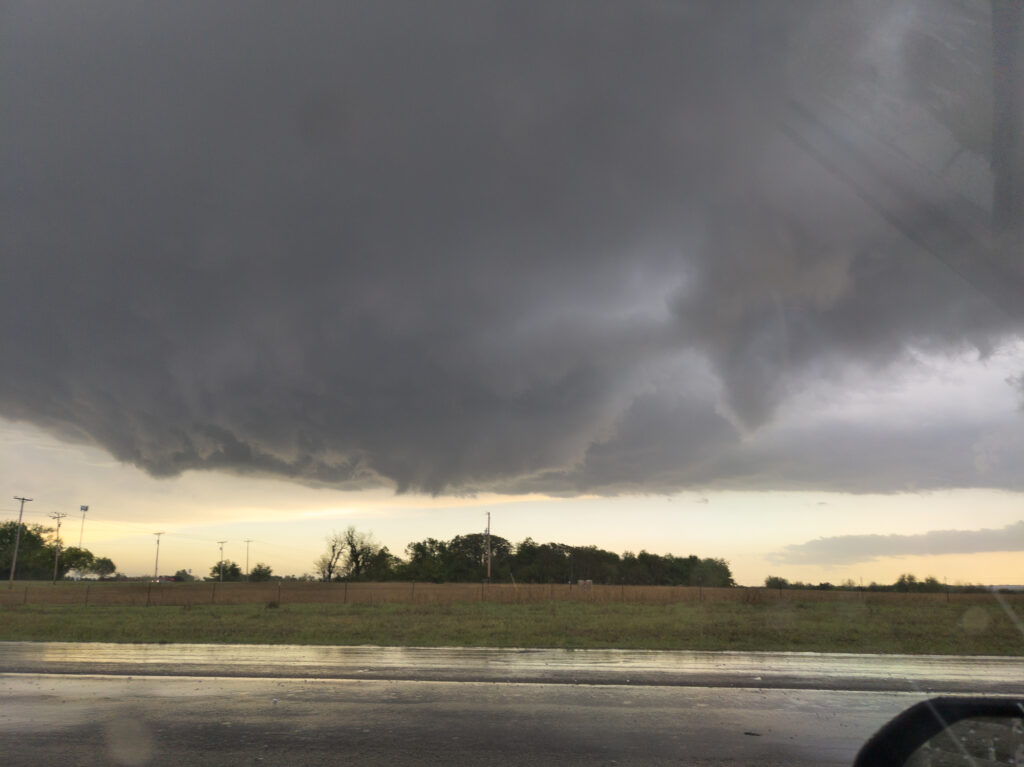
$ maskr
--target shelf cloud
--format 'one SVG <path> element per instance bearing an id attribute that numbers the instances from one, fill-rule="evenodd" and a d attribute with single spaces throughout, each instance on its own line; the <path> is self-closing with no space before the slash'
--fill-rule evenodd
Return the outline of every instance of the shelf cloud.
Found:
<path id="1" fill-rule="evenodd" d="M 68 440 L 93 444 L 157 477 L 198 470 L 279 476 L 306 483 L 443 493 L 540 491 L 561 494 L 742 486 L 884 491 L 941 485 L 1015 487 L 1022 428 L 1012 389 L 983 413 L 936 406 L 916 424 L 895 424 L 885 411 L 854 422 L 797 405 L 824 387 L 842 401 L 865 374 L 895 387 L 920 360 L 988 359 L 1020 341 L 1023 322 L 988 285 L 1015 285 L 998 261 L 985 267 L 985 238 L 974 234 L 991 207 L 986 3 L 930 14 L 936 0 L 825 8 L 818 3 L 408 2 L 272 4 L 186 2 L 149 6 L 100 0 L 86 4 L 11 3 L 3 13 L 0 185 L 0 308 L 6 367 L 0 379 L 0 417 L 31 422 Z"/>

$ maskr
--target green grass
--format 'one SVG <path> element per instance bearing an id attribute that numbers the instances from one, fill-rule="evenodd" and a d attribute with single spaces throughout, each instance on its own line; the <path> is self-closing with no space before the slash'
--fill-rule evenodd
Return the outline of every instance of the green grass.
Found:
<path id="1" fill-rule="evenodd" d="M 463 646 L 804 651 L 1024 655 L 1024 639 L 1004 609 L 995 603 L 966 605 L 957 603 L 877 604 L 866 602 L 787 602 L 771 604 L 717 603 L 654 605 L 611 603 L 545 602 L 526 604 L 465 603 L 440 604 L 290 605 L 274 608 L 261 605 L 168 607 L 52 605 L 0 607 L 0 640 L 172 643 L 232 643 L 424 646 Z"/>

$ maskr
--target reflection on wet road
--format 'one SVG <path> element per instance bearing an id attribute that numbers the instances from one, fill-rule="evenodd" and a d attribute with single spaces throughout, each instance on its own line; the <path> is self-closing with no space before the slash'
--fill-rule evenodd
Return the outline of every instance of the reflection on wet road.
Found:
<path id="1" fill-rule="evenodd" d="M 5 766 L 50 764 L 99 765 L 223 765 L 227 764 L 346 765 L 561 765 L 849 765 L 858 748 L 883 722 L 922 697 L 914 693 L 685 687 L 363 680 L 25 675 L 0 674 L 0 747 Z"/>
<path id="2" fill-rule="evenodd" d="M 4 642 L 0 644 L 0 672 L 279 677 L 429 681 L 506 681 L 544 683 L 572 683 L 888 691 L 988 692 L 1018 694 L 1024 691 L 1024 658 L 794 653 L 603 650 L 226 645 L 137 645 L 125 644 Z"/>
<path id="3" fill-rule="evenodd" d="M 849 765 L 861 744 L 886 720 L 931 692 L 1024 693 L 1024 662 L 1017 658 L 629 651 L 199 645 L 138 645 L 10 642 L 0 644 L 0 748 L 6 766 L 57 763 L 97 765 L 345 764 L 576 765 L 604 764 Z"/>

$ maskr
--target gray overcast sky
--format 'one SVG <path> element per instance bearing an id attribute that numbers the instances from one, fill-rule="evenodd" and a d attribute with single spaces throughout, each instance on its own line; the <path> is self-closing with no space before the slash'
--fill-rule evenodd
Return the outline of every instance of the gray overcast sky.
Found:
<path id="1" fill-rule="evenodd" d="M 1 10 L 0 189 L 0 299 L 5 367 L 0 383 L 0 415 L 94 445 L 159 477 L 196 469 L 265 474 L 354 488 L 382 484 L 426 492 L 668 492 L 685 487 L 802 488 L 865 492 L 981 486 L 1020 490 L 1024 450 L 1020 396 L 1006 379 L 1021 370 L 1021 323 L 906 235 L 958 249 L 948 232 L 976 228 L 991 206 L 989 3 L 910 1 L 863 4 L 442 2 L 304 3 L 9 3 Z M 855 163 L 828 142 L 854 147 Z"/>

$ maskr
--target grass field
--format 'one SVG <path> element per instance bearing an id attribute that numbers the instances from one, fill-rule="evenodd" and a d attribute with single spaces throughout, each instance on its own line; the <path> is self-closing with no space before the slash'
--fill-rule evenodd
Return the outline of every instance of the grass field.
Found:
<path id="1" fill-rule="evenodd" d="M 790 601 L 756 604 L 731 601 L 661 604 L 597 603 L 555 601 L 520 604 L 482 602 L 416 603 L 263 605 L 119 606 L 35 605 L 0 607 L 0 640 L 36 640 L 157 643 L 164 642 L 438 646 L 479 646 L 736 650 L 1024 655 L 1020 608 L 991 599 L 969 603 L 925 601 L 897 603 L 874 602 L 869 597 L 861 601 Z"/>
<path id="2" fill-rule="evenodd" d="M 991 593 L 915 593 L 715 587 L 557 584 L 364 582 L 272 582 L 260 583 L 199 581 L 190 583 L 110 582 L 58 582 L 18 581 L 13 588 L 0 588 L 0 606 L 69 605 L 98 606 L 142 606 L 263 605 L 276 601 L 280 606 L 302 604 L 378 604 L 382 603 L 441 604 L 464 602 L 485 602 L 515 604 L 558 602 L 617 603 L 660 605 L 679 603 L 741 602 L 745 604 L 818 603 L 918 604 L 951 602 L 959 604 L 992 603 Z M 1024 606 L 1024 593 L 1001 597 L 1019 607 Z"/>

